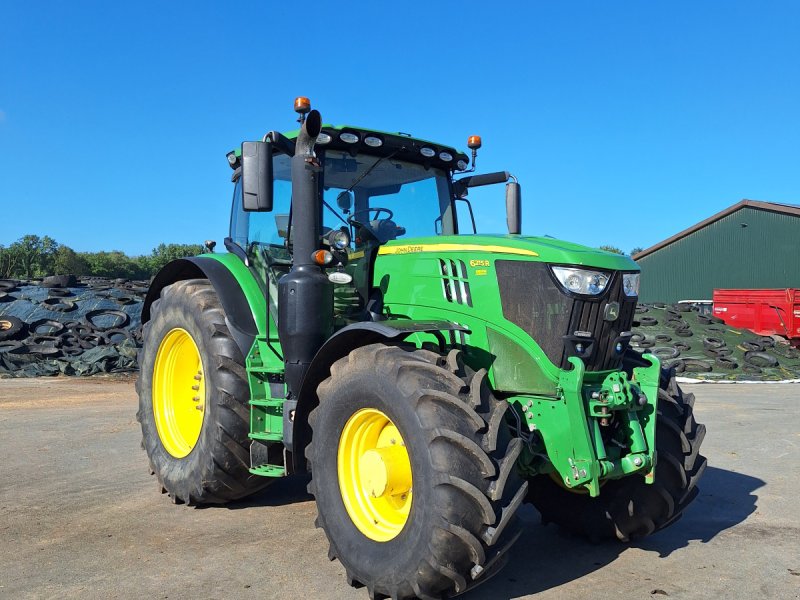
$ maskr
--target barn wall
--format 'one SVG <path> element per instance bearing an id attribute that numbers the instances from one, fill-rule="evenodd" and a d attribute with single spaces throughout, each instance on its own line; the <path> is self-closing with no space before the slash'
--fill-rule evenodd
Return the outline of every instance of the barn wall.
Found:
<path id="1" fill-rule="evenodd" d="M 746 206 L 660 249 L 637 261 L 642 270 L 640 302 L 673 302 L 689 299 L 711 299 L 714 288 L 775 288 L 800 287 L 800 217 L 788 215 Z"/>

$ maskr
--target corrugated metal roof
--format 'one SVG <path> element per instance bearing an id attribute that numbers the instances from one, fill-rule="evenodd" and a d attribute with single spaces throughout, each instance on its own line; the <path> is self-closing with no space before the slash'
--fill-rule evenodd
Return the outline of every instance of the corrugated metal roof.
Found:
<path id="1" fill-rule="evenodd" d="M 634 260 L 638 260 L 711 224 L 743 208 L 749 207 L 762 210 L 800 217 L 800 206 L 788 204 L 761 201 L 744 199 L 736 204 L 702 221 L 691 227 L 684 230 L 661 242 L 641 251 L 632 257 Z"/>

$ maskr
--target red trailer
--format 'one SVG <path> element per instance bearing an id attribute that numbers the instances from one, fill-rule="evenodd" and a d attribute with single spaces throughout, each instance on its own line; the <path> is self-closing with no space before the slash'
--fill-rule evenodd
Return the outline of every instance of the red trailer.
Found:
<path id="1" fill-rule="evenodd" d="M 713 291 L 713 315 L 722 319 L 725 323 L 734 327 L 749 329 L 760 335 L 769 335 L 778 334 L 792 340 L 794 344 L 800 343 L 800 289 L 718 289 Z"/>

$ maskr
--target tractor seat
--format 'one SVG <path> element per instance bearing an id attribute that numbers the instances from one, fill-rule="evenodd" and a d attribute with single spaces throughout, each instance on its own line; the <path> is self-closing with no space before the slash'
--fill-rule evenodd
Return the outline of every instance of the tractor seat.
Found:
<path id="1" fill-rule="evenodd" d="M 406 228 L 398 226 L 392 219 L 379 219 L 377 220 L 370 221 L 370 227 L 372 231 L 377 237 L 381 244 L 398 238 L 406 233 Z"/>

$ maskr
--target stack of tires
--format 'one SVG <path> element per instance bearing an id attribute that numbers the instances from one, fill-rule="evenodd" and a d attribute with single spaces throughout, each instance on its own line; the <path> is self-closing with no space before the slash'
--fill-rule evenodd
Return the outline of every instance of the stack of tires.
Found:
<path id="1" fill-rule="evenodd" d="M 800 378 L 800 353 L 786 343 L 781 343 L 770 337 L 764 337 L 725 325 L 722 320 L 710 314 L 703 314 L 698 306 L 687 303 L 671 304 L 653 303 L 637 305 L 632 346 L 639 351 L 651 353 L 659 358 L 664 366 L 673 368 L 676 372 L 685 376 L 707 379 L 761 379 L 780 380 Z"/>
<path id="2" fill-rule="evenodd" d="M 135 282 L 94 279 L 80 282 L 73 276 L 57 276 L 34 282 L 3 280 L 0 284 L 0 375 L 25 376 L 64 374 L 93 374 L 99 372 L 132 371 L 136 369 L 135 349 L 141 345 L 140 320 L 142 301 L 147 290 L 145 282 Z"/>

